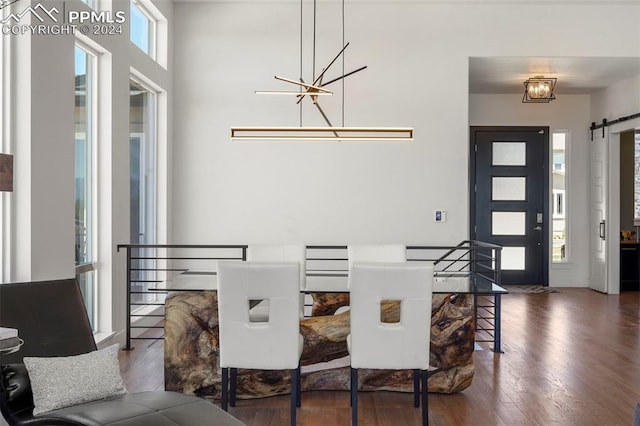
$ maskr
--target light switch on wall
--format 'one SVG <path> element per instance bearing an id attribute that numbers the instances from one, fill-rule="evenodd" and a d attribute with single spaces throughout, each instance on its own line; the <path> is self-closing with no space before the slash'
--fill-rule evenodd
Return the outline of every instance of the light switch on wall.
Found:
<path id="1" fill-rule="evenodd" d="M 446 222 L 446 211 L 444 210 L 436 210 L 435 212 L 435 216 L 434 218 L 435 222 Z"/>

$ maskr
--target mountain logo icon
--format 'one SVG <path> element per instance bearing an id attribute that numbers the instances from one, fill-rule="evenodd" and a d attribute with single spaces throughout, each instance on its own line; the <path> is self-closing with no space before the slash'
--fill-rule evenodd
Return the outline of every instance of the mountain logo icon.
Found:
<path id="1" fill-rule="evenodd" d="M 19 23 L 24 16 L 31 13 L 33 17 L 39 21 L 39 22 L 44 23 L 47 16 L 54 22 L 58 23 L 56 15 L 59 14 L 59 10 L 55 6 L 50 9 L 49 10 L 40 3 L 38 3 L 35 7 L 30 6 L 24 9 L 22 12 L 9 14 L 6 18 L 0 20 L 0 23 L 5 24 L 11 21 L 14 23 Z"/>

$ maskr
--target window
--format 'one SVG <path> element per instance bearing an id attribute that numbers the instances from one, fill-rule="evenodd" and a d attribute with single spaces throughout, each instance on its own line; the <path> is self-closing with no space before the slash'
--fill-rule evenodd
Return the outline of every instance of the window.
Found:
<path id="1" fill-rule="evenodd" d="M 155 58 L 156 33 L 156 21 L 146 7 L 136 0 L 131 0 L 130 5 L 130 40 L 144 52 L 153 58 Z"/>
<path id="2" fill-rule="evenodd" d="M 95 329 L 96 323 L 96 289 L 94 237 L 95 233 L 94 220 L 95 205 L 94 198 L 94 151 L 96 120 L 95 121 L 96 103 L 95 89 L 96 77 L 96 56 L 80 45 L 76 45 L 75 50 L 75 220 L 75 254 L 76 274 L 91 323 Z"/>
<path id="3" fill-rule="evenodd" d="M 97 10 L 97 4 L 98 0 L 81 0 L 82 2 L 86 4 L 90 7 L 95 10 Z"/>
<path id="4" fill-rule="evenodd" d="M 11 119 L 10 115 L 11 109 L 4 106 L 8 104 L 11 88 L 10 79 L 9 52 L 9 37 L 0 31 L 0 153 L 9 154 L 13 152 L 13 148 L 10 143 L 11 139 L 10 128 L 3 124 L 10 123 Z M 10 241 L 11 237 L 10 232 L 10 195 L 6 192 L 0 192 L 0 282 L 5 282 L 10 281 L 11 277 L 10 264 Z M 5 19 L 10 12 L 10 7 L 0 8 L 0 19 Z"/>
<path id="5" fill-rule="evenodd" d="M 142 83 L 132 79 L 130 83 L 130 243 L 135 244 L 157 244 L 157 109 L 157 94 Z M 139 251 L 140 259 L 134 260 L 132 279 L 133 292 L 132 302 L 142 305 L 156 301 L 157 293 L 146 293 L 148 283 L 156 281 L 156 249 L 150 248 Z"/>
<path id="6" fill-rule="evenodd" d="M 566 159 L 567 157 L 567 146 L 568 132 L 564 131 L 555 131 L 552 136 L 553 153 L 552 156 L 552 192 L 553 196 L 552 235 L 552 262 L 567 262 L 567 213 L 566 209 L 567 183 L 566 175 L 567 169 Z"/>

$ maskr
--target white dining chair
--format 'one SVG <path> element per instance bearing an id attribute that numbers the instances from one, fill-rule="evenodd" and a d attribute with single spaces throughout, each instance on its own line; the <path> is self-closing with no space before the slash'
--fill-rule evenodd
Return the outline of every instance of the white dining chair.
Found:
<path id="1" fill-rule="evenodd" d="M 406 261 L 406 246 L 402 244 L 351 244 L 347 246 L 347 250 L 349 265 L 350 267 L 355 262 L 402 262 Z"/>
<path id="2" fill-rule="evenodd" d="M 371 369 L 413 370 L 414 394 L 414 406 L 420 406 L 420 395 L 422 399 L 422 425 L 428 424 L 428 398 L 427 373 L 429 369 L 433 274 L 433 266 L 407 263 L 361 263 L 355 262 L 350 269 L 351 286 L 350 291 L 350 333 L 347 338 L 347 342 L 351 365 L 351 383 L 352 425 L 357 425 L 358 413 L 357 405 L 358 395 L 358 370 L 362 368 Z M 381 314 L 382 304 L 388 302 L 399 302 L 399 322 L 384 322 Z"/>
<path id="3" fill-rule="evenodd" d="M 347 245 L 348 268 L 350 269 L 354 262 L 406 262 L 406 246 L 401 244 L 362 244 L 358 245 Z M 350 306 L 341 306 L 333 313 L 337 315 L 349 310 Z M 350 288 L 351 277 L 349 273 L 347 280 L 347 289 Z"/>
<path id="4" fill-rule="evenodd" d="M 303 347 L 303 336 L 299 333 L 300 291 L 300 264 L 296 262 L 219 261 L 218 266 L 218 306 L 219 324 L 220 366 L 222 370 L 222 409 L 227 410 L 227 403 L 234 407 L 237 382 L 237 369 L 284 370 L 291 369 L 291 426 L 296 424 L 296 407 L 300 405 L 300 358 Z M 268 321 L 251 321 L 249 313 L 251 300 L 269 300 Z M 231 387 L 229 392 L 229 380 Z"/>
<path id="5" fill-rule="evenodd" d="M 247 246 L 246 261 L 262 261 L 285 262 L 290 261 L 300 263 L 300 281 L 301 317 L 304 317 L 305 294 L 303 292 L 306 287 L 306 246 L 293 244 L 251 244 Z M 268 301 L 264 300 L 251 308 L 250 312 L 250 316 L 253 321 L 266 321 L 268 316 L 269 307 L 268 306 Z"/>
<path id="6" fill-rule="evenodd" d="M 347 245 L 347 252 L 348 264 L 349 270 L 355 262 L 394 262 L 392 263 L 406 262 L 406 246 L 401 244 L 362 244 L 360 245 Z M 348 286 L 350 286 L 350 276 L 348 282 Z"/>

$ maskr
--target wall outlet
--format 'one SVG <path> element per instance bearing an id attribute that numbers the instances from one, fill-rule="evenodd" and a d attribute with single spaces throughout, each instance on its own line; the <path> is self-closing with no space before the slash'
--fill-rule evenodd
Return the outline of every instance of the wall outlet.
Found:
<path id="1" fill-rule="evenodd" d="M 444 210 L 437 210 L 436 209 L 434 218 L 435 222 L 446 222 L 446 211 Z"/>

